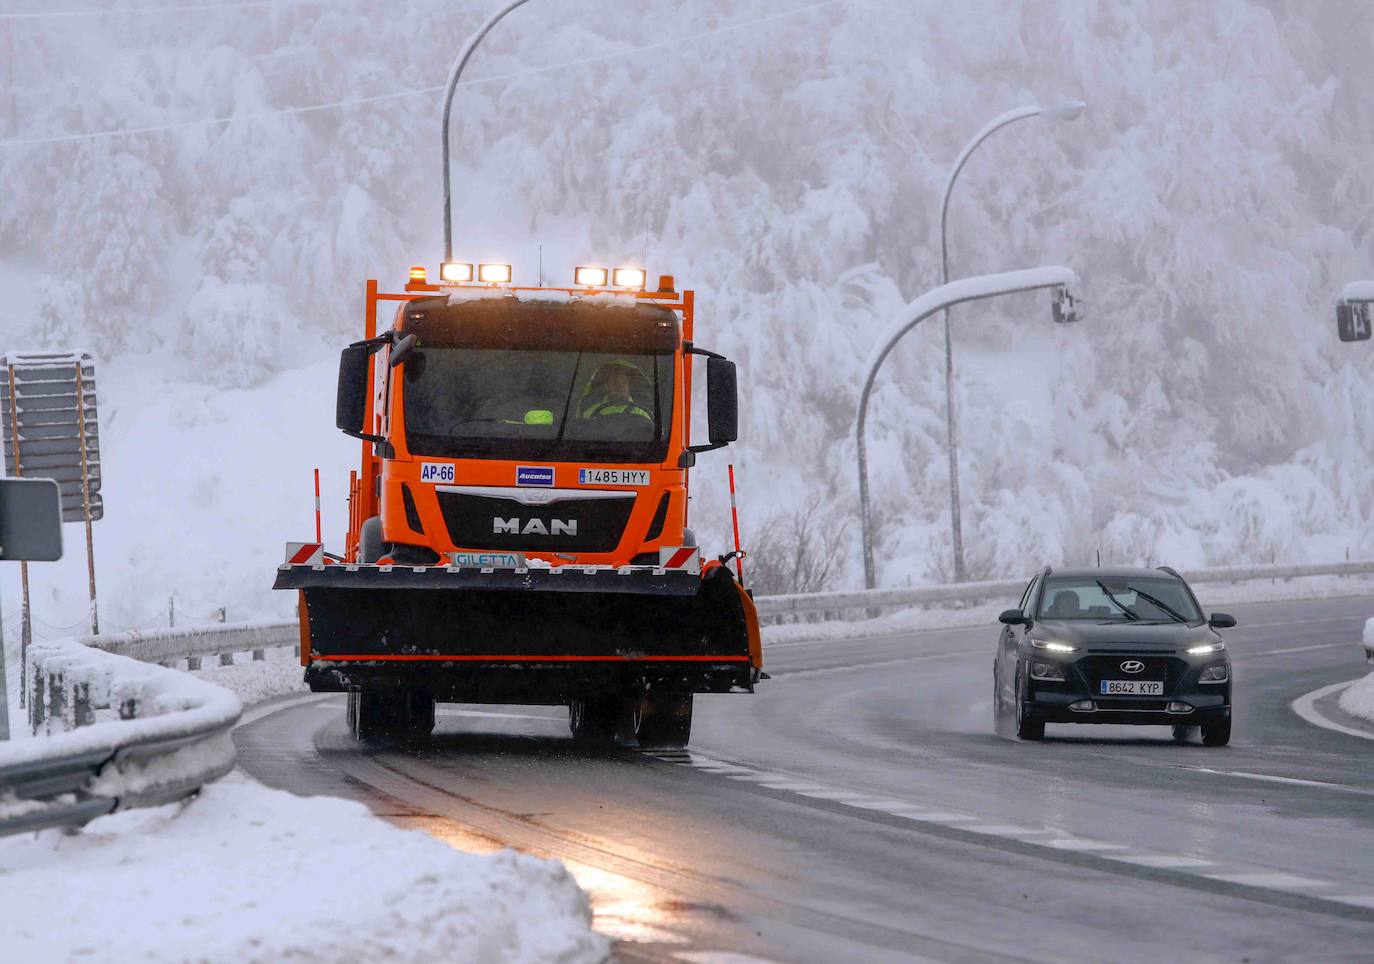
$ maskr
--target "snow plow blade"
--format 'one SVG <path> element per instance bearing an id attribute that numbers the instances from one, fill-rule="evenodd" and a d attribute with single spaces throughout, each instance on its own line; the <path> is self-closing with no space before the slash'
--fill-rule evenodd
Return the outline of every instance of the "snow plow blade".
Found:
<path id="1" fill-rule="evenodd" d="M 331 691 L 365 684 L 433 685 L 441 697 L 466 701 L 561 701 L 570 693 L 643 685 L 667 685 L 679 690 L 709 693 L 754 686 L 761 664 L 757 617 L 751 600 L 724 566 L 713 568 L 705 579 L 691 572 L 643 567 L 486 570 L 471 568 L 349 565 L 283 566 L 279 568 L 275 588 L 301 590 L 302 657 L 312 689 Z"/>

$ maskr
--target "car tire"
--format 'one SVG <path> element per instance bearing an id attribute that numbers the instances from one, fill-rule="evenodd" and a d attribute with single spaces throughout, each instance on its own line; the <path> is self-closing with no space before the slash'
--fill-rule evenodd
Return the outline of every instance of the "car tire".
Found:
<path id="1" fill-rule="evenodd" d="M 1188 742 L 1194 728 L 1193 724 L 1180 724 L 1172 724 L 1172 732 L 1173 740 L 1178 743 L 1184 743 Z"/>
<path id="2" fill-rule="evenodd" d="M 994 731 L 997 736 L 1010 737 L 1012 728 L 1010 717 L 1010 711 L 1004 698 L 998 660 L 994 658 L 993 679 L 993 703 Z"/>
<path id="3" fill-rule="evenodd" d="M 1045 722 L 1027 718 L 1025 711 L 1026 694 L 1024 673 L 1018 666 L 1017 700 L 1015 710 L 1015 726 L 1017 738 L 1024 741 L 1038 741 L 1044 738 Z"/>
<path id="4" fill-rule="evenodd" d="M 1229 715 L 1223 718 L 1201 724 L 1202 743 L 1210 747 L 1225 746 L 1229 743 L 1231 735 L 1231 719 Z"/>

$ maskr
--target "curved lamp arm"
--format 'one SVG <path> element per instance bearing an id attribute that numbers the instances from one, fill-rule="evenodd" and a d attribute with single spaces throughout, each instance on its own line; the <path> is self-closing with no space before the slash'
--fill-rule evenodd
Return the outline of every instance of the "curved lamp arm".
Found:
<path id="1" fill-rule="evenodd" d="M 489 31 L 505 16 L 529 0 L 508 0 L 505 4 L 489 16 L 468 39 L 452 66 L 446 85 L 446 92 L 442 110 L 442 144 L 443 218 L 445 247 L 444 261 L 453 261 L 451 207 L 450 132 L 450 118 L 452 102 L 463 70 L 476 48 Z"/>
<path id="2" fill-rule="evenodd" d="M 1071 289 L 1077 286 L 1076 274 L 1068 267 L 1050 266 L 961 279 L 933 289 L 903 308 L 888 326 L 870 360 L 867 374 L 860 396 L 856 427 L 862 533 L 866 588 L 875 588 L 876 576 L 873 556 L 865 432 L 867 407 L 876 376 L 883 362 L 900 339 L 928 317 L 960 303 L 1039 289 Z"/>

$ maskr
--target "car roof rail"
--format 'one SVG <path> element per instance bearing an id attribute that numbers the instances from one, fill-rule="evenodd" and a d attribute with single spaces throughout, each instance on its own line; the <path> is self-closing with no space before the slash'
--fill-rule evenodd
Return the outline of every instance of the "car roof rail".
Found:
<path id="1" fill-rule="evenodd" d="M 1183 579 L 1180 573 L 1172 567 L 1168 566 L 1158 566 L 1157 569 L 1165 572 L 1181 580 Z"/>

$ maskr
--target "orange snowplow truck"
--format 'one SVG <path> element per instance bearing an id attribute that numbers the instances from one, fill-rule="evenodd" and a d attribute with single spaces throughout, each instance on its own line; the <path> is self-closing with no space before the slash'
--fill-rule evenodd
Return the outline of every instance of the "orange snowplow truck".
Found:
<path id="1" fill-rule="evenodd" d="M 304 677 L 314 692 L 347 692 L 349 728 L 360 741 L 421 735 L 433 729 L 435 701 L 568 705 L 573 736 L 589 741 L 633 737 L 645 745 L 682 746 L 689 740 L 693 693 L 751 691 L 762 675 L 758 620 L 751 598 L 722 558 L 705 561 L 687 524 L 688 476 L 698 454 L 736 439 L 737 398 L 735 364 L 693 344 L 693 292 L 676 292 L 670 275 L 648 291 L 642 269 L 578 269 L 574 288 L 516 287 L 508 265 L 469 266 L 445 264 L 438 285 L 416 267 L 403 293 L 384 293 L 368 281 L 364 338 L 341 352 L 336 426 L 363 441 L 360 469 L 351 481 L 347 541 L 343 556 L 279 567 L 275 588 L 299 590 Z M 708 442 L 691 445 L 691 415 L 695 356 L 704 356 Z M 378 333 L 378 316 L 395 303 L 391 326 Z"/>

